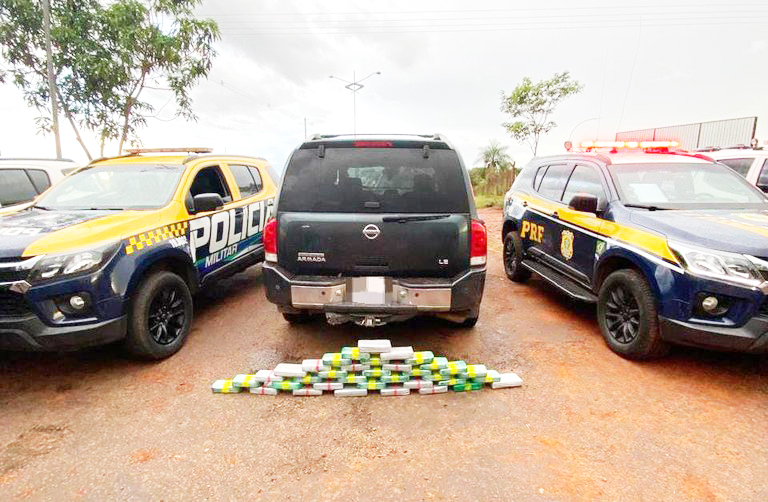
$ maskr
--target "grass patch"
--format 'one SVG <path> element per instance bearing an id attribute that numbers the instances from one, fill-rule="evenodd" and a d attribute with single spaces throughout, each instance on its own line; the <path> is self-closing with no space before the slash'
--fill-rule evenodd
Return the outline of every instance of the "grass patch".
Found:
<path id="1" fill-rule="evenodd" d="M 503 204 L 504 196 L 502 195 L 487 195 L 479 194 L 475 196 L 475 203 L 477 208 L 488 208 L 493 207 L 502 208 Z"/>

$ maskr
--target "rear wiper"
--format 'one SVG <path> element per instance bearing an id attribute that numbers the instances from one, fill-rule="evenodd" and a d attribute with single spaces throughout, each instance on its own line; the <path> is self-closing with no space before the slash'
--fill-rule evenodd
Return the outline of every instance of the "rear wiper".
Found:
<path id="1" fill-rule="evenodd" d="M 441 219 L 447 218 L 451 216 L 450 214 L 435 214 L 433 215 L 410 215 L 384 216 L 382 219 L 383 222 L 393 222 L 404 223 L 414 221 L 425 221 Z"/>
<path id="2" fill-rule="evenodd" d="M 653 205 L 631 204 L 623 204 L 625 207 L 634 208 L 646 209 L 650 211 L 663 210 L 669 210 L 669 208 L 666 208 L 660 207 Z"/>

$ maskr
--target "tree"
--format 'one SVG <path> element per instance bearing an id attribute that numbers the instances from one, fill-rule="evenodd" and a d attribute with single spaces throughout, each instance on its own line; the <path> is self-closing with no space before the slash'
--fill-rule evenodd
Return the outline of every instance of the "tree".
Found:
<path id="1" fill-rule="evenodd" d="M 501 111 L 508 114 L 511 118 L 519 120 L 502 124 L 514 139 L 529 146 L 535 156 L 537 152 L 540 138 L 557 125 L 550 118 L 557 105 L 567 97 L 581 91 L 584 87 L 579 82 L 571 79 L 569 71 L 557 73 L 550 79 L 534 83 L 527 77 L 507 96 L 502 90 L 501 97 Z"/>
<path id="2" fill-rule="evenodd" d="M 487 178 L 489 174 L 498 174 L 506 171 L 515 164 L 507 153 L 507 147 L 500 145 L 497 141 L 491 140 L 488 145 L 482 149 L 478 162 L 481 162 L 485 171 L 485 177 Z"/>
<path id="3" fill-rule="evenodd" d="M 170 93 L 176 105 L 176 116 L 195 121 L 189 90 L 202 78 L 208 76 L 215 54 L 213 44 L 220 36 L 215 21 L 195 19 L 194 8 L 201 0 L 117 0 L 107 3 L 96 0 L 69 0 L 52 2 L 51 16 L 55 81 L 60 107 L 89 158 L 90 154 L 79 132 L 84 129 L 97 135 L 103 152 L 105 141 L 118 140 L 118 154 L 126 142 L 138 143 L 138 128 L 145 125 L 154 111 L 150 103 L 142 99 L 143 91 L 149 88 Z M 44 41 L 39 2 L 32 0 L 1 0 L 0 5 L 0 51 L 9 65 L 8 72 L 14 84 L 22 90 L 28 103 L 41 111 L 37 123 L 43 132 L 50 130 L 49 111 L 52 97 L 46 87 Z"/>

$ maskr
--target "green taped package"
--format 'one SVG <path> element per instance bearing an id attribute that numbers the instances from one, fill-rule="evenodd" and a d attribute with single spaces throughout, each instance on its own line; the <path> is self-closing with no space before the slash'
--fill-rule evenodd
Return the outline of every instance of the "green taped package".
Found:
<path id="1" fill-rule="evenodd" d="M 374 390 L 379 390 L 383 389 L 387 387 L 387 383 L 377 380 L 369 380 L 364 383 L 360 383 L 356 385 L 359 389 Z"/>
<path id="2" fill-rule="evenodd" d="M 420 368 L 425 370 L 438 371 L 441 369 L 448 367 L 448 362 L 447 358 L 443 357 L 435 357 L 430 363 L 421 365 Z"/>
<path id="3" fill-rule="evenodd" d="M 367 382 L 367 378 L 363 375 L 348 374 L 344 377 L 338 379 L 339 382 L 346 384 L 353 384 L 363 383 Z"/>
<path id="4" fill-rule="evenodd" d="M 410 380 L 410 375 L 404 373 L 396 374 L 394 373 L 390 375 L 383 375 L 380 380 L 385 383 L 401 383 Z"/>
<path id="5" fill-rule="evenodd" d="M 337 368 L 342 366 L 352 364 L 352 359 L 343 357 L 341 353 L 325 353 L 322 358 L 323 363 Z"/>
<path id="6" fill-rule="evenodd" d="M 440 374 L 444 376 L 448 376 L 459 375 L 465 370 L 467 366 L 466 362 L 462 361 L 449 361 L 447 367 L 440 370 Z"/>
<path id="7" fill-rule="evenodd" d="M 322 371 L 317 374 L 322 379 L 338 379 L 346 377 L 348 374 L 348 372 L 344 370 L 330 370 L 326 371 Z"/>
<path id="8" fill-rule="evenodd" d="M 229 394 L 232 393 L 240 393 L 243 389 L 234 385 L 232 380 L 228 379 L 225 380 L 217 380 L 212 384 L 211 388 L 213 393 Z"/>
<path id="9" fill-rule="evenodd" d="M 371 353 L 361 352 L 359 348 L 355 347 L 342 347 L 341 353 L 342 357 L 346 359 L 350 359 L 355 362 L 359 362 L 364 363 L 371 359 Z"/>
<path id="10" fill-rule="evenodd" d="M 450 378 L 448 379 L 439 381 L 438 384 L 440 386 L 449 386 L 462 385 L 466 383 L 466 380 L 461 378 Z"/>
<path id="11" fill-rule="evenodd" d="M 413 358 L 405 359 L 407 364 L 419 365 L 426 364 L 430 363 L 434 358 L 433 352 L 429 351 L 420 351 L 414 352 Z"/>
<path id="12" fill-rule="evenodd" d="M 367 378 L 380 378 L 385 375 L 391 375 L 391 371 L 377 368 L 372 369 L 363 371 L 363 375 Z"/>
<path id="13" fill-rule="evenodd" d="M 302 382 L 298 381 L 290 380 L 286 380 L 279 382 L 274 382 L 269 386 L 272 388 L 278 390 L 286 391 L 290 391 L 302 388 L 303 386 Z"/>
<path id="14" fill-rule="evenodd" d="M 452 390 L 459 392 L 466 392 L 480 390 L 484 387 L 483 383 L 479 382 L 466 382 L 463 384 L 459 384 L 451 386 Z"/>

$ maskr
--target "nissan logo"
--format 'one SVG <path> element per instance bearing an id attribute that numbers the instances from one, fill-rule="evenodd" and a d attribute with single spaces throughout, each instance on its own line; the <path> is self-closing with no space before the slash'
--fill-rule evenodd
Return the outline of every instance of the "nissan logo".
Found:
<path id="1" fill-rule="evenodd" d="M 376 239 L 380 235 L 380 230 L 377 226 L 373 224 L 368 224 L 370 225 L 365 226 L 362 232 L 365 237 L 370 240 Z"/>

